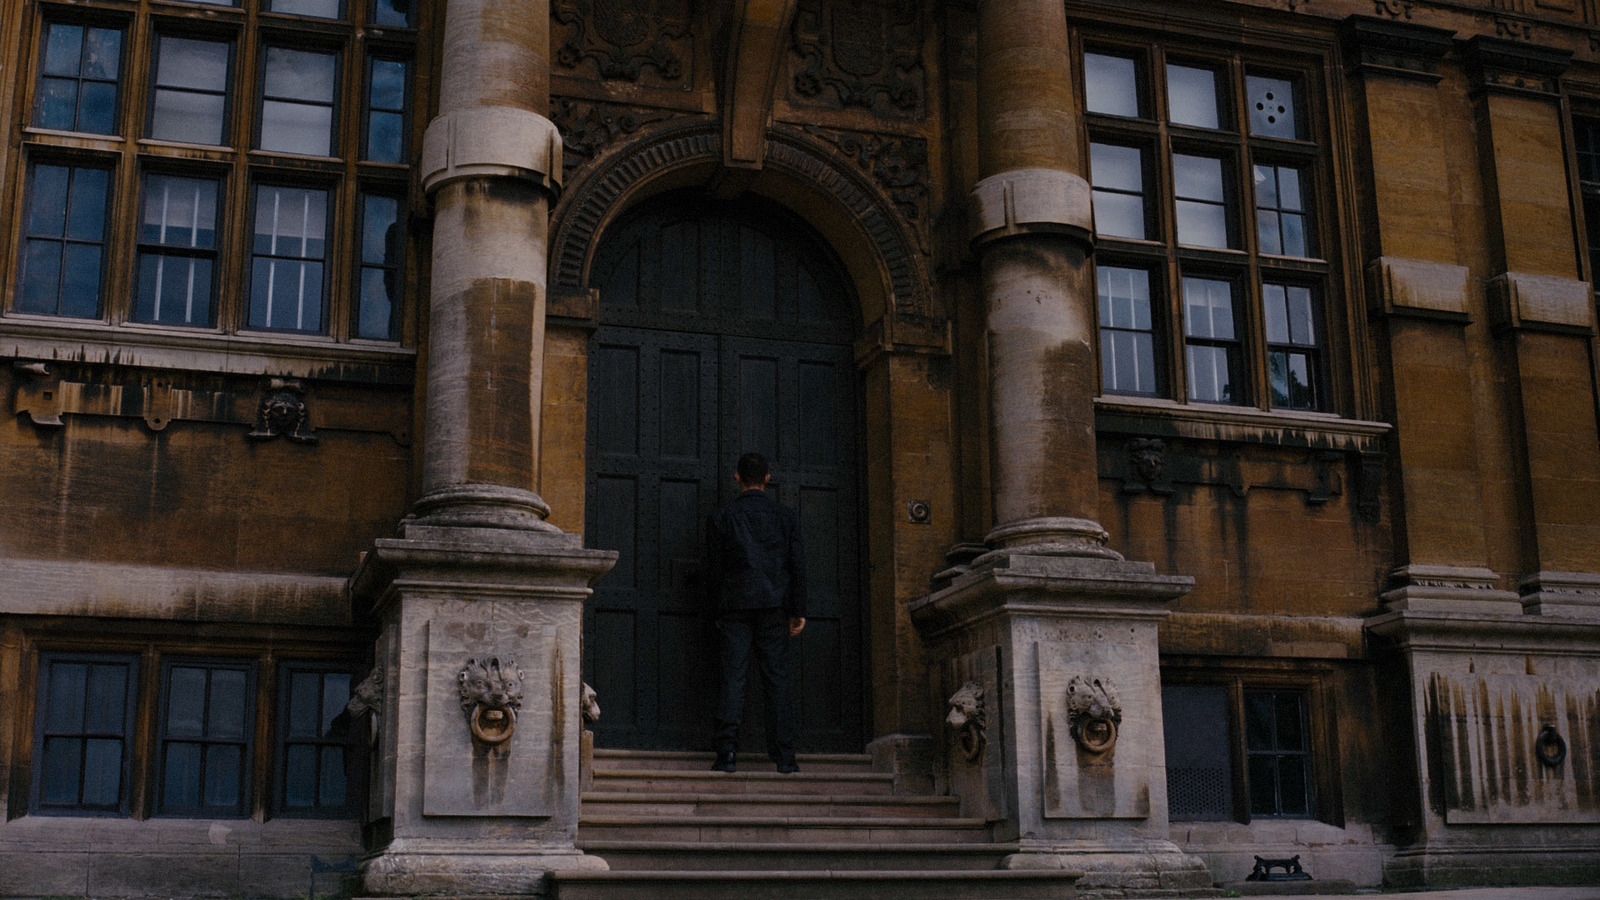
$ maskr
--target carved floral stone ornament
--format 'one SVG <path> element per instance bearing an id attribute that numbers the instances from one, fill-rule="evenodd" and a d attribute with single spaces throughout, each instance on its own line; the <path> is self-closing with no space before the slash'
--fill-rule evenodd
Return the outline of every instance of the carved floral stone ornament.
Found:
<path id="1" fill-rule="evenodd" d="M 461 704 L 475 741 L 490 746 L 502 745 L 510 739 L 514 731 L 523 696 L 522 684 L 523 674 L 514 661 L 509 659 L 503 663 L 495 656 L 484 660 L 470 659 L 458 675 Z"/>
<path id="2" fill-rule="evenodd" d="M 1122 714 L 1120 701 L 1110 679 L 1074 676 L 1068 686 L 1068 709 L 1069 733 L 1077 744 L 1084 750 L 1091 753 L 1105 753 L 1115 746 Z"/>
<path id="3" fill-rule="evenodd" d="M 986 714 L 984 706 L 984 690 L 976 681 L 968 681 L 948 699 L 949 713 L 945 723 L 955 734 L 965 758 L 970 762 L 975 762 L 981 757 L 986 745 Z"/>

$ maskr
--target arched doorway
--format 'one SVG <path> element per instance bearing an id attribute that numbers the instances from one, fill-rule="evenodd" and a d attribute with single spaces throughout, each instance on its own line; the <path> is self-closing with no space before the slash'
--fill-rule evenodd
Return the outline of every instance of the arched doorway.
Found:
<path id="1" fill-rule="evenodd" d="M 687 192 L 655 198 L 611 227 L 595 254 L 590 284 L 600 291 L 599 324 L 589 348 L 586 546 L 620 551 L 618 566 L 599 584 L 584 613 L 584 674 L 601 696 L 605 713 L 596 730 L 600 746 L 651 749 L 708 748 L 717 680 L 715 642 L 699 577 L 705 515 L 735 494 L 730 472 L 741 451 L 758 450 L 772 461 L 777 500 L 801 512 L 811 599 L 806 632 L 794 646 L 791 663 L 800 718 L 799 747 L 808 751 L 860 750 L 863 738 L 862 624 L 858 492 L 858 388 L 853 356 L 856 314 L 853 293 L 835 256 L 803 222 L 765 200 L 716 201 Z M 753 690 L 744 747 L 760 747 Z"/>

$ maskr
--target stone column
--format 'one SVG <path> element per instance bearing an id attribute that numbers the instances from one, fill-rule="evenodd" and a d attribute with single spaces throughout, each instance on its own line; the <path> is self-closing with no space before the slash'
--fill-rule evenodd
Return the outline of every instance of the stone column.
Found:
<path id="1" fill-rule="evenodd" d="M 980 261 L 990 379 L 992 528 L 986 540 L 990 550 L 965 569 L 941 574 L 947 585 L 911 605 L 945 695 L 980 696 L 984 736 L 953 732 L 944 746 L 949 780 L 967 815 L 991 818 L 1000 837 L 1017 840 L 1022 850 L 1004 861 L 1007 867 L 1081 870 L 1080 890 L 1175 892 L 1210 887 L 1210 874 L 1168 840 L 1157 624 L 1169 602 L 1193 587 L 1190 577 L 1157 575 L 1151 564 L 1126 561 L 1104 545 L 1108 537 L 1097 521 L 1097 466 L 1094 423 L 1096 316 L 1089 269 L 1093 243 L 1091 195 L 1078 154 L 1081 120 L 1071 82 L 1068 26 L 1059 0 L 984 0 L 978 4 L 978 129 L 980 178 L 973 192 L 973 242 Z"/>
<path id="2" fill-rule="evenodd" d="M 425 895 L 543 894 L 550 872 L 606 868 L 603 861 L 577 851 L 581 715 L 580 651 L 582 602 L 617 555 L 588 549 L 544 520 L 550 511 L 536 492 L 544 337 L 548 201 L 561 172 L 560 137 L 548 118 L 548 3 L 507 0 L 449 0 L 445 13 L 440 112 L 426 132 L 421 170 L 435 213 L 426 368 L 422 495 L 395 539 L 378 539 L 351 581 L 352 597 L 380 623 L 373 674 L 358 693 L 358 706 L 372 713 L 374 741 L 367 830 L 373 845 L 363 867 L 365 889 L 376 896 Z"/>
<path id="3" fill-rule="evenodd" d="M 548 2 L 516 3 L 509 0 L 449 0 L 446 10 L 439 116 L 428 126 L 423 149 L 423 184 L 434 205 L 422 496 L 413 513 L 427 523 L 546 530 L 547 505 L 533 490 L 537 475 L 547 270 L 548 202 L 561 174 L 561 140 L 548 118 Z"/>

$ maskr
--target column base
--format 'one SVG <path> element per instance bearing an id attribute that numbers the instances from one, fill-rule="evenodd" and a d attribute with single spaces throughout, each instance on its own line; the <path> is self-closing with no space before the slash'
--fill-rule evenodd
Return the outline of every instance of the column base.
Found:
<path id="1" fill-rule="evenodd" d="M 1039 847 L 1008 855 L 999 863 L 999 868 L 1011 870 L 1065 870 L 1080 873 L 1077 888 L 1079 897 L 1112 896 L 1118 897 L 1171 896 L 1209 890 L 1214 884 L 1212 875 L 1200 858 L 1185 853 L 1174 843 L 1163 841 L 1149 841 L 1132 846 L 1108 845 L 1085 842 L 1081 845 Z"/>
<path id="2" fill-rule="evenodd" d="M 1467 613 L 1477 615 L 1517 615 L 1523 613 L 1523 602 L 1515 592 L 1497 589 L 1498 575 L 1487 568 L 1425 565 L 1406 565 L 1389 572 L 1392 588 L 1380 595 L 1388 611 Z"/>
<path id="3" fill-rule="evenodd" d="M 550 509 L 543 499 L 531 491 L 491 484 L 457 484 L 431 490 L 417 501 L 410 516 L 401 525 L 401 535 L 407 535 L 408 529 L 415 527 L 453 527 L 499 529 L 559 533 L 559 529 L 547 522 Z"/>
<path id="4" fill-rule="evenodd" d="M 1566 616 L 1589 619 L 1600 619 L 1600 574 L 1584 572 L 1541 571 L 1525 577 L 1519 583 L 1522 607 L 1529 615 Z"/>
<path id="5" fill-rule="evenodd" d="M 363 886 L 370 896 L 459 895 L 544 895 L 546 875 L 555 871 L 603 871 L 609 868 L 603 859 L 572 849 L 554 848 L 528 843 L 499 844 L 490 842 L 410 840 L 395 842 L 365 861 L 362 868 Z"/>
<path id="6" fill-rule="evenodd" d="M 1005 523 L 995 527 L 984 540 L 992 550 L 974 559 L 970 566 L 975 568 L 1001 556 L 1018 553 L 1034 556 L 1066 556 L 1121 560 L 1123 556 L 1105 545 L 1110 536 L 1098 523 L 1087 519 L 1064 517 L 1041 517 Z"/>

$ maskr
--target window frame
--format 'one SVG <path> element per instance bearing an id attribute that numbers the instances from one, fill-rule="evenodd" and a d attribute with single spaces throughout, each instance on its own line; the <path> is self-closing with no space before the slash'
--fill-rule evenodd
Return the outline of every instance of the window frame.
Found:
<path id="1" fill-rule="evenodd" d="M 34 160 L 109 168 L 112 177 L 97 316 L 82 318 L 20 310 L 23 204 L 0 218 L 0 236 L 11 264 L 0 266 L 0 333 L 25 352 L 106 356 L 137 348 L 148 364 L 170 364 L 227 372 L 255 371 L 248 361 L 264 354 L 284 361 L 292 372 L 337 372 L 354 380 L 410 381 L 416 358 L 418 306 L 425 284 L 425 230 L 417 226 L 422 193 L 415 163 L 426 121 L 418 102 L 428 95 L 428 59 L 435 49 L 422 33 L 438 12 L 431 7 L 413 10 L 410 26 L 368 24 L 382 15 L 377 0 L 344 0 L 341 20 L 269 11 L 267 0 L 245 0 L 241 5 L 163 3 L 158 0 L 86 0 L 82 6 L 61 0 L 24 0 L 16 103 L 9 107 L 17 129 L 0 155 L 6 181 L 20 199 L 29 189 Z M 139 234 L 146 172 L 218 179 L 220 202 L 214 270 L 215 302 L 211 325 L 137 321 Z M 249 204 L 257 182 L 302 183 L 309 179 L 328 191 L 329 212 L 320 331 L 252 329 L 248 324 Z M 115 135 L 64 132 L 31 125 L 39 99 L 46 28 L 53 23 L 120 29 L 122 40 Z M 264 56 L 269 46 L 333 55 L 335 74 L 328 158 L 255 149 L 265 74 Z M 150 133 L 157 76 L 152 70 L 160 42 L 171 37 L 226 42 L 230 87 L 224 96 L 223 142 L 216 146 L 153 138 Z M 358 213 L 362 195 L 398 196 L 403 235 L 397 303 L 387 337 L 355 333 L 359 306 Z M 398 163 L 366 160 L 370 59 L 404 62 L 407 71 Z"/>
<path id="2" fill-rule="evenodd" d="M 347 763 L 346 808 L 312 815 L 280 809 L 280 734 L 288 725 L 280 721 L 282 673 L 288 670 L 312 670 L 349 674 L 351 691 L 370 670 L 371 633 L 345 630 L 330 635 L 325 629 L 295 628 L 268 640 L 203 638 L 189 629 L 164 629 L 138 634 L 108 622 L 95 625 L 56 623 L 25 631 L 19 722 L 33 730 L 19 736 L 25 788 L 13 792 L 9 815 L 150 819 L 249 819 L 261 823 L 277 818 L 357 821 L 366 807 L 371 747 L 364 724 L 345 735 L 345 746 L 352 755 Z M 129 727 L 124 752 L 123 796 L 117 810 L 41 809 L 36 788 L 43 768 L 41 716 L 48 685 L 46 663 L 50 659 L 135 662 L 130 678 Z M 216 810 L 178 811 L 161 809 L 164 718 L 168 707 L 165 672 L 172 664 L 229 666 L 250 671 L 246 736 L 253 748 L 242 765 L 249 801 L 237 815 L 219 815 Z"/>
<path id="3" fill-rule="evenodd" d="M 159 699 L 153 733 L 152 773 L 155 780 L 153 815 L 160 818 L 248 818 L 255 804 L 253 771 L 256 759 L 257 705 L 257 665 L 255 661 L 212 657 L 192 657 L 175 654 L 164 657 L 160 663 Z M 207 674 L 205 699 L 206 719 L 210 718 L 212 674 L 221 671 L 242 673 L 244 678 L 241 736 L 237 741 L 214 738 L 210 735 L 169 737 L 170 717 L 172 705 L 172 671 L 178 668 L 203 669 Z M 171 744 L 202 744 L 202 761 L 213 746 L 240 746 L 238 794 L 231 811 L 208 805 L 171 807 L 167 803 L 167 765 Z"/>
<path id="4" fill-rule="evenodd" d="M 57 817 L 126 817 L 131 811 L 135 790 L 133 761 L 137 753 L 137 718 L 140 705 L 141 659 L 134 653 L 47 651 L 41 653 L 34 669 L 36 684 L 32 695 L 35 706 L 33 713 L 32 765 L 29 775 L 28 807 L 30 814 Z M 58 663 L 125 664 L 128 668 L 124 713 L 123 747 L 120 765 L 120 784 L 118 801 L 114 808 L 46 806 L 42 797 L 46 741 L 49 736 L 45 721 L 51 698 L 47 665 Z"/>
<path id="5" fill-rule="evenodd" d="M 1243 44 L 1236 35 L 1181 43 L 1155 33 L 1145 34 L 1086 21 L 1074 33 L 1076 75 L 1082 80 L 1086 53 L 1134 60 L 1142 119 L 1084 109 L 1083 152 L 1096 143 L 1140 147 L 1150 173 L 1144 188 L 1150 227 L 1147 241 L 1098 235 L 1094 262 L 1103 266 L 1150 269 L 1165 288 L 1165 295 L 1152 298 L 1159 370 L 1167 374 L 1159 396 L 1110 390 L 1100 369 L 1100 401 L 1132 400 L 1170 409 L 1239 410 L 1297 417 L 1347 418 L 1365 410 L 1372 399 L 1356 391 L 1356 303 L 1347 302 L 1346 286 L 1361 283 L 1348 269 L 1357 258 L 1352 230 L 1333 227 L 1329 221 L 1350 215 L 1339 175 L 1345 162 L 1334 135 L 1336 100 L 1330 93 L 1337 45 L 1283 42 L 1267 34 Z M 1244 394 L 1229 404 L 1192 399 L 1185 348 L 1183 280 L 1193 274 L 1230 277 L 1236 281 Z M 1262 291 L 1265 283 L 1311 285 L 1319 302 L 1315 409 L 1273 406 Z M 1202 247 L 1177 243 L 1175 154 L 1223 158 L 1230 248 Z M 1295 168 L 1299 174 L 1308 257 L 1262 253 L 1258 230 L 1254 167 Z M 1171 122 L 1167 64 L 1215 71 L 1221 128 L 1211 129 Z M 1251 134 L 1246 80 L 1258 77 L 1294 83 L 1297 139 Z M 1087 104 L 1087 86 L 1079 98 Z"/>
<path id="6" fill-rule="evenodd" d="M 1272 664 L 1233 664 L 1198 659 L 1162 660 L 1161 689 L 1176 686 L 1208 686 L 1222 689 L 1226 697 L 1229 767 L 1231 781 L 1230 814 L 1214 819 L 1172 819 L 1176 822 L 1231 822 L 1246 825 L 1256 822 L 1319 822 L 1343 826 L 1343 805 L 1338 786 L 1336 716 L 1328 683 L 1333 676 L 1332 668 L 1318 663 Z M 1291 692 L 1303 695 L 1306 732 L 1307 783 L 1309 795 L 1307 815 L 1263 815 L 1252 813 L 1249 779 L 1250 750 L 1245 729 L 1245 696 L 1253 691 Z"/>
<path id="7" fill-rule="evenodd" d="M 313 741 L 293 741 L 289 726 L 292 697 L 289 685 L 298 673 L 341 674 L 348 676 L 352 696 L 362 674 L 358 666 L 347 664 L 298 659 L 284 661 L 278 665 L 276 707 L 273 714 L 274 738 L 272 793 L 272 808 L 274 816 L 288 818 L 339 819 L 359 818 L 364 806 L 367 776 L 366 741 L 345 741 L 341 744 L 335 737 L 321 736 Z M 286 795 L 288 784 L 287 768 L 289 763 L 287 747 L 290 743 L 313 744 L 320 746 L 343 746 L 347 752 L 344 762 L 346 771 L 345 802 L 336 808 L 316 804 L 308 808 L 289 807 Z M 365 721 L 345 716 L 345 727 L 366 729 Z"/>

